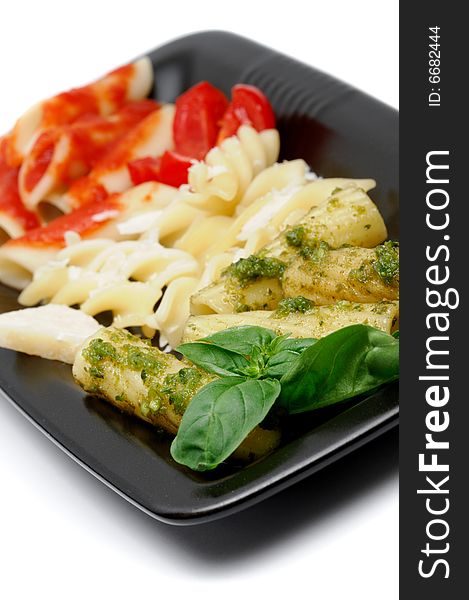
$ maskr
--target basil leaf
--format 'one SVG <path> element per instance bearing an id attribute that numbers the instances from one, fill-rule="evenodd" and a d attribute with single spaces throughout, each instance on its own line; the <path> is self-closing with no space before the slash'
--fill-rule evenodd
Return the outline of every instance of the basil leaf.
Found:
<path id="1" fill-rule="evenodd" d="M 282 392 L 278 403 L 292 413 L 299 413 L 339 402 L 374 389 L 380 385 L 398 378 L 399 374 L 399 341 L 389 335 L 366 325 L 352 325 L 332 333 L 319 340 L 300 355 L 281 379 Z"/>
<path id="2" fill-rule="evenodd" d="M 280 392 L 280 383 L 274 380 L 254 380 L 237 377 L 228 377 L 208 383 L 194 396 L 184 414 L 176 437 L 171 446 L 172 457 L 179 463 L 198 471 L 213 469 L 231 455 L 253 428 L 263 420 L 274 403 Z"/>
<path id="3" fill-rule="evenodd" d="M 288 338 L 280 341 L 280 342 L 276 348 L 276 352 L 284 351 L 287 350 L 295 352 L 299 354 L 304 350 L 317 342 L 317 339 L 311 338 Z"/>
<path id="4" fill-rule="evenodd" d="M 395 339 L 399 339 L 400 337 L 399 332 L 400 334 L 399 330 L 396 330 L 392 335 Z"/>
<path id="5" fill-rule="evenodd" d="M 285 375 L 299 355 L 307 348 L 314 344 L 318 340 L 311 338 L 286 338 L 278 337 L 272 342 L 271 347 L 274 351 L 269 358 L 263 374 L 267 377 L 272 377 L 278 379 Z"/>
<path id="6" fill-rule="evenodd" d="M 266 377 L 279 379 L 286 374 L 293 364 L 299 357 L 299 353 L 288 350 L 284 350 L 277 353 L 270 357 L 264 370 L 264 374 Z"/>
<path id="7" fill-rule="evenodd" d="M 265 347 L 273 341 L 276 337 L 275 332 L 269 329 L 257 326 L 251 326 L 247 325 L 229 328 L 223 331 L 218 332 L 201 340 L 238 353 L 245 356 L 251 355 L 254 346 Z"/>
<path id="8" fill-rule="evenodd" d="M 227 376 L 240 375 L 246 368 L 249 364 L 247 359 L 243 356 L 239 354 L 212 344 L 201 342 L 192 342 L 190 343 L 182 344 L 176 349 L 180 352 L 193 363 L 208 372 L 213 373 L 222 377 Z"/>

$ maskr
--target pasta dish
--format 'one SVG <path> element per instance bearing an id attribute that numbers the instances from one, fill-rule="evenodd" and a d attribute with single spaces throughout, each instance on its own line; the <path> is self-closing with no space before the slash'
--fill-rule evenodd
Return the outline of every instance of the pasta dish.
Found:
<path id="1" fill-rule="evenodd" d="M 388 239 L 384 220 L 368 194 L 375 186 L 374 179 L 322 178 L 301 158 L 279 162 L 280 140 L 273 107 L 259 88 L 241 83 L 233 87 L 230 98 L 208 82 L 201 82 L 182 93 L 173 104 L 150 99 L 154 75 L 150 59 L 144 58 L 111 72 L 95 82 L 51 97 L 30 108 L 0 140 L 0 282 L 18 291 L 18 301 L 24 308 L 0 315 L 0 346 L 72 364 L 75 380 L 88 393 L 102 397 L 118 408 L 166 431 L 172 437 L 173 460 L 196 470 L 209 470 L 233 456 L 243 461 L 260 458 L 278 446 L 287 415 L 317 409 L 370 392 L 398 377 L 399 243 Z"/>

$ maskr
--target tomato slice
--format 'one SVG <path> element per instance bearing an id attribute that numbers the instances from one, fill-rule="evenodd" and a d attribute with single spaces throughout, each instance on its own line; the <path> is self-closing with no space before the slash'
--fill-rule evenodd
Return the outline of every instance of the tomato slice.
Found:
<path id="1" fill-rule="evenodd" d="M 167 151 L 159 158 L 147 157 L 129 162 L 128 167 L 133 184 L 136 185 L 148 181 L 157 181 L 175 187 L 188 183 L 188 170 L 192 164 L 192 159 L 172 151 Z"/>
<path id="2" fill-rule="evenodd" d="M 228 102 L 224 94 L 208 82 L 203 81 L 189 89 L 176 100 L 176 109 L 173 127 L 174 142 L 176 152 L 191 158 L 202 160 L 210 149 L 216 145 L 219 127 L 219 123 L 228 107 Z"/>
<path id="3" fill-rule="evenodd" d="M 228 137 L 235 135 L 239 127 L 243 124 L 249 124 L 258 131 L 273 128 L 275 127 L 275 115 L 271 105 L 267 98 L 257 87 L 246 84 L 237 84 L 232 89 L 232 100 L 223 117 L 221 123 L 221 128 L 218 138 L 217 143 Z"/>
<path id="4" fill-rule="evenodd" d="M 160 164 L 161 158 L 145 157 L 128 162 L 127 166 L 130 174 L 131 179 L 133 184 L 136 185 L 149 181 L 158 181 Z"/>
<path id="5" fill-rule="evenodd" d="M 170 151 L 166 151 L 160 159 L 160 164 L 159 181 L 170 186 L 179 187 L 180 185 L 188 183 L 188 170 L 192 164 L 192 159 L 178 153 Z"/>

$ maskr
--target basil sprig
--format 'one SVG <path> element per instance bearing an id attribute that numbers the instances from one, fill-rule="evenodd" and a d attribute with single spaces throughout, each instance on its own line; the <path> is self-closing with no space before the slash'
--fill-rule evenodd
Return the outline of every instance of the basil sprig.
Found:
<path id="1" fill-rule="evenodd" d="M 199 471 L 214 468 L 228 457 L 257 425 L 262 422 L 274 404 L 281 407 L 289 413 L 299 413 L 330 405 L 373 390 L 383 384 L 399 378 L 399 339 L 377 329 L 361 324 L 343 328 L 320 339 L 297 339 L 277 335 L 272 330 L 255 326 L 234 327 L 214 334 L 199 341 L 180 345 L 177 349 L 196 366 L 221 377 L 203 387 L 192 399 L 183 417 L 176 437 L 171 448 L 172 457 L 178 462 Z"/>
<path id="2" fill-rule="evenodd" d="M 176 349 L 194 364 L 211 373 L 221 376 L 243 376 L 256 379 L 265 378 L 279 378 L 287 372 L 292 361 L 298 357 L 304 349 L 315 343 L 315 339 L 294 339 L 284 335 L 278 337 L 273 330 L 257 326 L 240 326 L 227 329 L 195 342 L 182 344 Z"/>

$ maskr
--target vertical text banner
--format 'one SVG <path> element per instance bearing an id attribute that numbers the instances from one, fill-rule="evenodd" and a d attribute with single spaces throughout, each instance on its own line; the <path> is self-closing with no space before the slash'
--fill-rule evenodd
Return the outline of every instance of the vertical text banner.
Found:
<path id="1" fill-rule="evenodd" d="M 469 153 L 467 141 L 469 126 L 467 102 L 468 78 L 465 24 L 461 3 L 430 1 L 420 4 L 401 3 L 400 94 L 400 200 L 402 241 L 401 266 L 401 426 L 400 459 L 401 488 L 400 569 L 401 597 L 450 600 L 466 597 L 468 571 L 467 560 L 467 540 L 469 516 L 469 351 L 466 346 L 469 333 L 467 307 L 469 249 Z"/>

